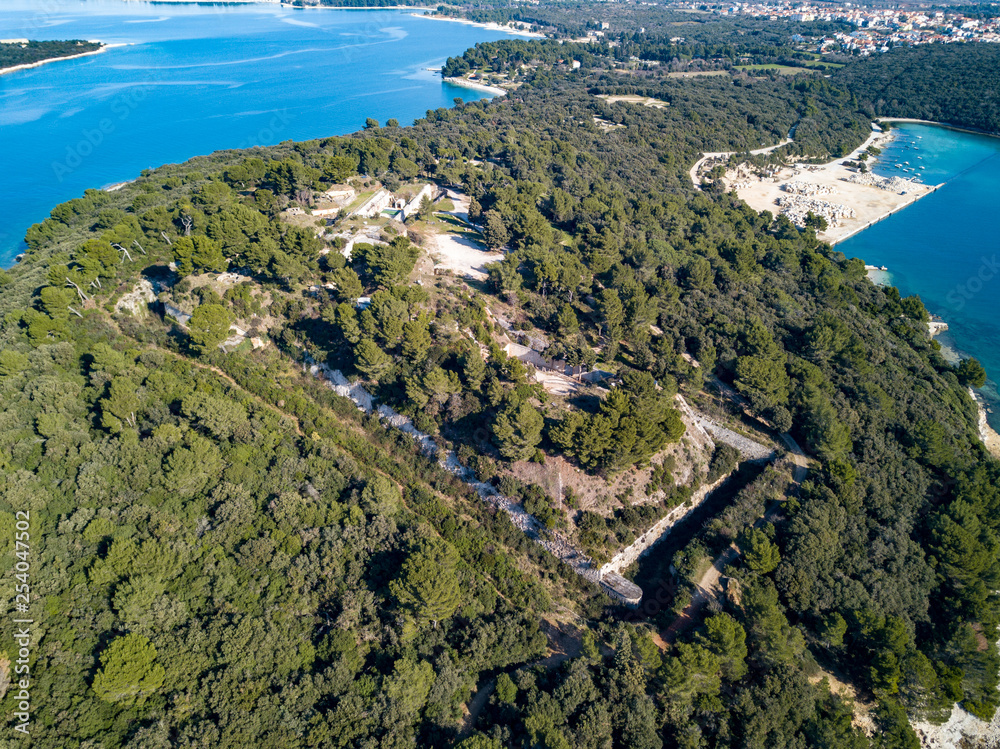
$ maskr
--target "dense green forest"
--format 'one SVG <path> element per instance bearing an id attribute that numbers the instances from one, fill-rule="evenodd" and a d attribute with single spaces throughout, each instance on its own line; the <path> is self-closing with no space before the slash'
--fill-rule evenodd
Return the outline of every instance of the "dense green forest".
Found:
<path id="1" fill-rule="evenodd" d="M 574 2 L 549 2 L 537 4 L 503 2 L 485 4 L 473 3 L 439 7 L 437 12 L 480 22 L 532 24 L 554 38 L 574 40 L 595 32 L 601 35 L 590 42 L 612 60 L 627 61 L 634 58 L 665 63 L 696 60 L 735 64 L 741 61 L 758 63 L 812 60 L 812 56 L 797 49 L 791 38 L 794 34 L 804 38 L 821 37 L 839 31 L 852 31 L 852 26 L 839 22 L 783 22 L 778 25 L 762 19 L 746 18 L 724 18 L 700 11 L 652 5 Z"/>
<path id="2" fill-rule="evenodd" d="M 811 158 L 830 158 L 863 141 L 867 126 L 860 79 L 719 77 L 676 79 L 653 73 L 622 79 L 600 58 L 573 72 L 544 45 L 504 41 L 463 55 L 469 67 L 509 68 L 518 55 L 531 64 L 508 97 L 432 111 L 409 128 L 371 126 L 357 135 L 216 154 L 151 171 L 114 193 L 89 191 L 29 230 L 25 261 L 0 275 L 1 543 L 7 569 L 16 561 L 16 513 L 31 513 L 33 745 L 49 747 L 491 747 L 917 747 L 908 719 L 941 720 L 956 701 L 985 719 L 997 709 L 1000 468 L 978 442 L 968 367 L 951 367 L 927 335 L 922 303 L 869 283 L 863 267 L 782 218 L 754 212 L 732 195 L 694 191 L 686 171 L 700 153 L 777 143 L 796 124 Z M 815 461 L 801 492 L 786 499 L 772 472 L 763 473 L 678 556 L 677 597 L 655 614 L 618 609 L 397 432 L 388 431 L 303 370 L 308 359 L 344 369 L 448 446 L 484 480 L 500 482 L 497 467 L 560 455 L 599 477 L 628 470 L 679 437 L 671 394 L 697 398 L 711 375 L 736 388 L 759 418 L 797 437 Z M 394 186 L 417 177 L 463 190 L 488 245 L 507 249 L 481 285 L 411 284 L 422 249 L 416 236 L 355 245 L 348 260 L 336 241 L 282 220 L 282 211 L 347 178 Z M 525 332 L 547 336 L 569 360 L 610 368 L 617 376 L 603 399 L 557 414 L 520 363 L 499 350 L 492 310 L 504 307 Z M 664 648 L 657 632 L 685 600 L 686 560 L 733 543 L 746 551 L 730 570 L 737 593 Z M 871 736 L 852 726 L 852 704 L 830 693 L 823 675 L 838 672 L 872 708 Z M 7 716 L 16 712 L 10 629 L 0 635 Z M 244 322 L 270 345 L 221 350 L 232 321 Z M 538 516 L 557 517 L 547 498 L 509 481 L 503 488 Z M 660 97 L 664 109 L 607 103 L 596 94 L 628 92 Z M 143 279 L 157 299 L 135 316 L 119 305 Z M 772 525 L 750 532 L 759 505 L 785 500 Z M 250 276 L 221 294 L 206 282 L 229 268 Z M 573 537 L 601 533 L 584 512 L 559 530 Z M 194 307 L 184 326 L 162 306 Z"/>
<path id="3" fill-rule="evenodd" d="M 901 48 L 865 61 L 849 65 L 834 74 L 833 80 L 849 89 L 871 115 L 915 118 L 948 123 L 992 133 L 1000 132 L 1000 89 L 997 84 L 1000 67 L 1000 49 L 991 44 L 962 44 L 958 45 L 923 45 L 912 48 Z"/>
<path id="4" fill-rule="evenodd" d="M 99 43 L 78 40 L 66 41 L 30 41 L 26 44 L 0 44 L 0 69 L 81 54 L 98 50 L 103 46 Z"/>

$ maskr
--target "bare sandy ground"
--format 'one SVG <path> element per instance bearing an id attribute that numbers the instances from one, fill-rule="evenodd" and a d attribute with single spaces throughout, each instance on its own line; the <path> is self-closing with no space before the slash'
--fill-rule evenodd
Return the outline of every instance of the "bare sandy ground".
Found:
<path id="1" fill-rule="evenodd" d="M 820 239 L 835 244 L 851 236 L 934 191 L 936 186 L 915 184 L 902 195 L 872 186 L 855 184 L 845 181 L 853 172 L 841 163 L 847 160 L 852 160 L 870 145 L 884 143 L 891 135 L 876 132 L 852 154 L 823 165 L 801 165 L 784 168 L 773 177 L 762 180 L 755 177 L 738 180 L 737 190 L 738 196 L 757 211 L 767 210 L 778 215 L 777 198 L 784 194 L 781 186 L 796 181 L 828 187 L 836 190 L 835 194 L 818 196 L 823 201 L 845 205 L 855 210 L 855 217 L 842 219 L 839 223 L 818 234 Z"/>
<path id="2" fill-rule="evenodd" d="M 542 385 L 546 392 L 555 395 L 565 396 L 572 395 L 588 387 L 567 376 L 553 372 L 545 370 L 536 369 L 534 373 L 534 379 Z"/>
<path id="3" fill-rule="evenodd" d="M 652 97 L 633 95 L 623 95 L 619 96 L 607 95 L 596 95 L 598 99 L 599 97 L 610 103 L 615 103 L 620 102 L 641 104 L 645 106 L 662 109 L 670 105 L 666 102 Z"/>
<path id="4" fill-rule="evenodd" d="M 434 239 L 436 246 L 434 253 L 435 266 L 447 269 L 468 277 L 478 280 L 485 280 L 488 276 L 487 265 L 503 259 L 503 253 L 493 253 L 485 251 L 472 241 L 449 233 L 436 235 Z"/>
<path id="5" fill-rule="evenodd" d="M 969 393 L 976 404 L 978 410 L 979 420 L 979 433 L 981 440 L 989 453 L 995 457 L 1000 459 L 1000 435 L 989 424 L 987 420 L 987 413 L 983 401 L 975 392 L 972 388 L 969 388 Z"/>
<path id="6" fill-rule="evenodd" d="M 956 749 L 961 746 L 970 746 L 985 749 L 997 749 L 1000 745 L 1000 711 L 989 724 L 973 716 L 956 704 L 949 719 L 940 727 L 924 722 L 916 722 L 912 725 L 924 749 Z"/>
<path id="7" fill-rule="evenodd" d="M 457 86 L 485 92 L 498 96 L 506 95 L 507 91 L 498 87 L 476 82 L 460 77 L 446 77 L 442 80 Z"/>
<path id="8" fill-rule="evenodd" d="M 469 239 L 452 233 L 438 233 L 433 238 L 434 246 L 431 250 L 434 258 L 436 267 L 440 267 L 477 280 L 485 280 L 488 276 L 487 265 L 504 259 L 503 253 L 486 251 L 481 246 Z M 448 198 L 455 204 L 455 210 L 446 213 L 468 224 L 469 198 L 463 194 L 449 189 Z"/>
<path id="9" fill-rule="evenodd" d="M 693 183 L 697 189 L 701 189 L 700 186 L 699 172 L 705 162 L 711 159 L 722 158 L 727 158 L 735 152 L 706 152 L 692 167 L 690 171 L 690 176 Z M 767 154 L 783 146 L 793 142 L 792 138 L 790 137 L 777 144 L 749 151 L 751 155 Z"/>
<path id="10" fill-rule="evenodd" d="M 729 72 L 725 70 L 718 70 L 716 71 L 692 71 L 672 72 L 667 74 L 667 78 L 688 78 L 710 76 L 722 76 L 729 75 Z"/>

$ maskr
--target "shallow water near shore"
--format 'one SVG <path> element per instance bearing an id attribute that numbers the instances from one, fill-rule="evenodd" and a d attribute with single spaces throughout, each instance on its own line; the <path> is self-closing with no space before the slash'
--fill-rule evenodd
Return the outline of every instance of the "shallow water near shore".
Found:
<path id="1" fill-rule="evenodd" d="M 91 57 L 62 61 L 0 77 L 0 268 L 11 265 L 29 225 L 45 218 L 54 206 L 92 189 L 135 178 L 142 170 L 227 148 L 239 148 L 350 133 L 363 127 L 367 117 L 408 125 L 431 109 L 452 106 L 456 96 L 467 101 L 490 97 L 487 93 L 444 83 L 439 74 L 428 71 L 479 42 L 510 38 L 508 34 L 463 24 L 434 22 L 412 16 L 413 10 L 290 9 L 272 5 L 169 5 L 117 0 L 5 0 L 0 6 L 0 38 L 87 39 L 128 45 Z"/>
<path id="2" fill-rule="evenodd" d="M 950 328 L 939 340 L 964 355 L 976 357 L 984 366 L 991 380 L 981 392 L 994 413 L 988 416 L 991 427 L 1000 428 L 1000 399 L 996 385 L 1000 377 L 1000 235 L 996 229 L 1000 190 L 1000 138 L 971 134 L 928 125 L 900 124 L 895 141 L 885 150 L 874 170 L 879 176 L 917 177 L 928 184 L 946 183 L 942 188 L 861 233 L 836 246 L 849 257 L 860 257 L 868 264 L 888 266 L 892 282 L 903 295 L 918 294 L 930 312 L 943 318 Z"/>

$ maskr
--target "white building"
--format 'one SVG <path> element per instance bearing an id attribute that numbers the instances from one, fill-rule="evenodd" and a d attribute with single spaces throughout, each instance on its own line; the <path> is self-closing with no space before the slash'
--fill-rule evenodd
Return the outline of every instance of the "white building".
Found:
<path id="1" fill-rule="evenodd" d="M 380 214 L 382 210 L 388 207 L 392 204 L 393 197 L 391 193 L 384 189 L 380 189 L 366 201 L 359 208 L 354 211 L 352 215 L 361 216 L 367 218 L 372 218 Z"/>

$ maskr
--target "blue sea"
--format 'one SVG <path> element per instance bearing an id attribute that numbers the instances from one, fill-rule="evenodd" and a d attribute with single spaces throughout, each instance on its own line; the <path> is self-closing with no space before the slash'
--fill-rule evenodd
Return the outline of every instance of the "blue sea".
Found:
<path id="1" fill-rule="evenodd" d="M 859 257 L 869 264 L 889 267 L 888 282 L 898 287 L 903 295 L 918 294 L 929 311 L 949 324 L 949 331 L 938 338 L 942 344 L 963 355 L 978 358 L 991 378 L 981 393 L 994 412 L 988 417 L 993 428 L 1000 428 L 1000 398 L 996 387 L 1000 374 L 1000 233 L 996 227 L 1000 210 L 1000 138 L 964 133 L 936 126 L 900 124 L 894 141 L 884 152 L 873 171 L 884 176 L 914 177 L 927 184 L 943 184 L 940 189 L 874 226 L 836 246 L 849 257 Z"/>
<path id="2" fill-rule="evenodd" d="M 479 42 L 508 38 L 506 34 L 472 26 L 415 17 L 412 10 L 291 9 L 272 4 L 236 5 L 187 5 L 114 0 L 4 0 L 0 5 L 0 39 L 85 39 L 125 45 L 100 54 L 0 76 L 0 267 L 9 266 L 20 251 L 26 227 L 45 218 L 56 204 L 96 188 L 135 178 L 141 170 L 215 151 L 342 134 L 361 129 L 369 116 L 384 124 L 391 117 L 405 125 L 439 107 L 453 105 L 454 99 L 475 100 L 487 95 L 445 83 L 431 70 Z"/>

